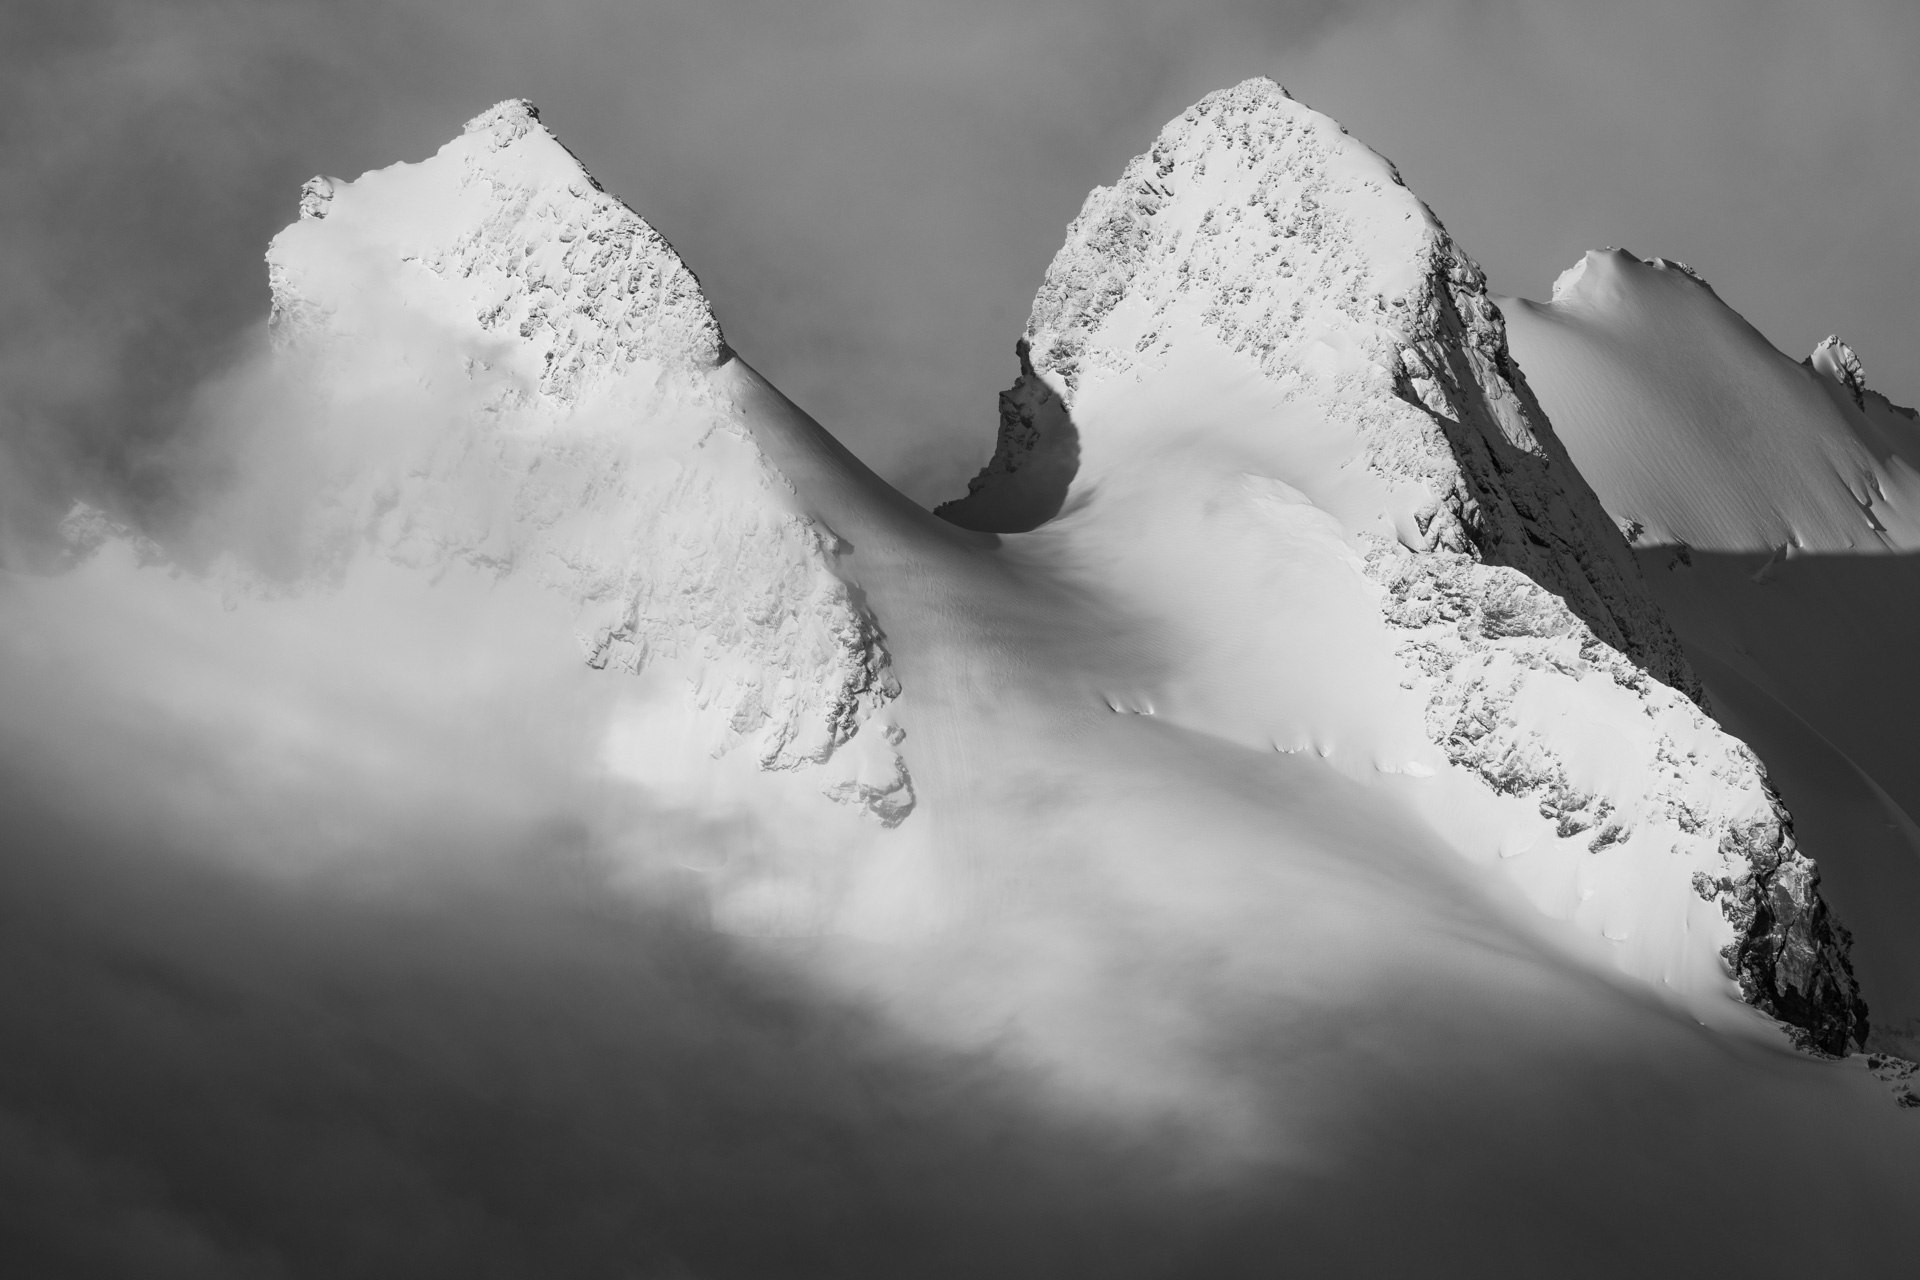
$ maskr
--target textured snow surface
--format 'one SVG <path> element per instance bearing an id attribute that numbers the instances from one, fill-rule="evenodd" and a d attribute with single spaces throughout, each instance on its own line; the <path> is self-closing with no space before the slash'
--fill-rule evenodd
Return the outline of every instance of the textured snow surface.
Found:
<path id="1" fill-rule="evenodd" d="M 1802 362 L 1780 353 L 1685 265 L 1610 249 L 1590 252 L 1555 283 L 1550 303 L 1503 299 L 1514 353 L 1579 467 L 1613 516 L 1642 543 L 1676 543 L 1711 551 L 1836 552 L 1920 549 L 1920 427 L 1912 414 L 1869 388 L 1858 357 L 1834 336 Z"/>
<path id="2" fill-rule="evenodd" d="M 1245 737 L 1353 743 L 1391 772 L 1420 762 L 1410 725 L 1454 768 L 1433 812 L 1462 813 L 1461 783 L 1487 801 L 1454 835 L 1470 857 L 1494 847 L 1535 905 L 1608 942 L 1619 967 L 1657 984 L 1705 991 L 1726 962 L 1750 1000 L 1805 1027 L 1812 1042 L 1838 1053 L 1865 1031 L 1840 930 L 1828 924 L 1813 872 L 1756 758 L 1689 700 L 1699 686 L 1607 514 L 1570 463 L 1507 351 L 1503 321 L 1480 273 L 1387 162 L 1268 80 L 1253 80 L 1199 102 L 1081 210 L 1035 301 L 992 461 L 943 516 L 969 527 L 1012 530 L 1062 511 L 1050 529 L 1080 553 L 1132 539 L 1155 504 L 1276 505 L 1261 489 L 1316 513 L 1323 535 L 1291 555 L 1349 564 L 1373 610 L 1336 639 L 1337 596 L 1260 595 L 1250 566 L 1187 608 L 1223 629 L 1323 633 L 1297 655 L 1311 694 L 1270 673 L 1286 643 L 1235 654 L 1234 694 L 1183 716 L 1210 729 L 1256 717 L 1267 687 L 1274 722 L 1233 726 Z M 1193 561 L 1231 555 L 1218 534 L 1167 529 Z M 1145 577 L 1130 551 L 1107 572 L 1117 580 Z M 1718 906 L 1724 922 L 1698 911 L 1701 898 Z"/>
<path id="3" fill-rule="evenodd" d="M 658 233 L 593 180 L 520 100 L 486 111 L 432 159 L 369 173 L 352 183 L 316 178 L 302 191 L 301 220 L 277 236 L 268 256 L 274 299 L 272 328 L 283 364 L 322 407 L 315 435 L 326 482 L 302 541 L 307 573 L 339 576 L 368 553 L 438 576 L 456 567 L 498 578 L 523 574 L 551 588 L 590 666 L 631 674 L 663 662 L 684 677 L 721 753 L 741 743 L 769 770 L 821 766 L 900 691 L 877 625 L 835 569 L 842 543 L 768 463 L 714 375 L 732 357 L 694 276 Z M 892 824 L 912 808 L 905 765 L 888 749 L 881 771 L 830 772 L 821 786 Z"/>

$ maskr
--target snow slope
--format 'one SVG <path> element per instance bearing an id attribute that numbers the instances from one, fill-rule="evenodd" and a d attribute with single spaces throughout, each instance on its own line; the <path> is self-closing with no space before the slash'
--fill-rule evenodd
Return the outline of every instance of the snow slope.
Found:
<path id="1" fill-rule="evenodd" d="M 1556 282 L 1550 302 L 1501 299 L 1515 354 L 1578 464 L 1612 514 L 1643 543 L 1681 543 L 1715 552 L 1920 550 L 1920 427 L 1912 414 L 1867 388 L 1852 350 L 1831 337 L 1804 363 L 1785 357 L 1684 265 L 1610 249 L 1590 252 Z"/>

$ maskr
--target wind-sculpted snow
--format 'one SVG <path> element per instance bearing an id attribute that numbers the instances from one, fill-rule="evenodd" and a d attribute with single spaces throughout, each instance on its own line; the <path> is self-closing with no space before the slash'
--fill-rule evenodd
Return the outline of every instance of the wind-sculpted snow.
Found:
<path id="1" fill-rule="evenodd" d="M 663 663 L 685 676 L 695 702 L 718 728 L 715 753 L 746 743 L 767 770 L 822 766 L 900 691 L 878 623 L 836 569 L 843 545 L 771 464 L 715 371 L 732 359 L 697 280 L 661 236 L 589 176 L 519 100 L 486 111 L 430 161 L 373 172 L 350 184 L 318 177 L 303 189 L 300 221 L 278 236 L 269 255 L 278 360 L 319 409 L 313 446 L 324 478 L 302 536 L 306 566 L 339 576 L 364 552 L 437 576 L 456 570 L 535 577 L 563 604 L 588 665 L 633 674 Z M 892 825 L 911 809 L 914 796 L 889 725 L 883 764 L 824 771 L 820 787 Z"/>
<path id="2" fill-rule="evenodd" d="M 972 528 L 1020 531 L 1058 513 L 1056 537 L 1087 542 L 1106 518 L 1137 525 L 1156 485 L 1173 501 L 1172 461 L 1207 457 L 1226 472 L 1266 478 L 1337 520 L 1346 549 L 1290 545 L 1287 554 L 1346 556 L 1370 582 L 1381 649 L 1399 655 L 1426 739 L 1518 824 L 1499 840 L 1501 855 L 1557 869 L 1515 869 L 1536 904 L 1618 944 L 1619 964 L 1653 982 L 1679 986 L 1691 952 L 1708 943 L 1749 1002 L 1793 1025 L 1802 1044 L 1838 1054 L 1866 1032 L 1843 931 L 1829 923 L 1813 873 L 1756 758 L 1700 710 L 1700 687 L 1613 522 L 1570 461 L 1507 349 L 1504 320 L 1480 273 L 1388 162 L 1265 79 L 1209 96 L 1169 125 L 1113 186 L 1092 192 L 1046 276 L 1020 346 L 1022 376 L 1003 397 L 994 457 L 943 516 Z M 1350 708 L 1377 698 L 1377 677 L 1323 654 L 1308 687 L 1350 685 Z M 1383 771 L 1408 771 L 1399 728 L 1409 709 L 1383 709 L 1373 746 Z M 1365 738 L 1357 709 L 1346 720 L 1275 731 L 1272 740 L 1331 740 Z M 1312 627 L 1311 609 L 1253 599 L 1220 606 L 1219 628 L 1246 630 L 1250 614 L 1291 608 Z M 1248 501 L 1258 486 L 1239 484 L 1208 492 L 1207 509 Z M 1694 895 L 1717 908 L 1720 921 L 1690 919 Z M 1223 559 L 1229 552 L 1216 543 L 1191 547 L 1193 558 Z M 1192 710 L 1188 720 L 1226 726 L 1219 712 Z M 1276 720 L 1298 721 L 1298 707 L 1277 707 Z M 1249 669 L 1244 688 L 1271 678 Z"/>

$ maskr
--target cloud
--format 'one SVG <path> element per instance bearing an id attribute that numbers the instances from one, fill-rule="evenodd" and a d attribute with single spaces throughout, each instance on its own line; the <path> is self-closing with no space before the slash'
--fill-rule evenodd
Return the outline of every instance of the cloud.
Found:
<path id="1" fill-rule="evenodd" d="M 984 1270 L 1044 1232 L 1079 1250 L 1116 1199 L 1146 1206 L 1166 1167 L 1122 1127 L 1080 1124 L 1035 1098 L 1031 1072 L 985 1046 L 938 1048 L 899 1030 L 867 984 L 824 984 L 803 960 L 713 933 L 665 873 L 726 836 L 609 784 L 591 757 L 610 677 L 558 661 L 520 600 L 496 609 L 448 586 L 223 605 L 215 592 L 109 550 L 73 574 L 0 583 L 0 911 L 0 1015 L 10 1046 L 0 1070 L 0 1234 L 17 1266 L 62 1275 L 894 1275 L 901 1258 L 965 1258 Z"/>
<path id="2" fill-rule="evenodd" d="M 714 932 L 674 869 L 726 860 L 733 832 L 610 781 L 594 752 L 624 677 L 585 669 L 529 595 L 369 576 L 328 593 L 236 601 L 111 546 L 73 574 L 0 578 L 0 1061 L 0 1239 L 34 1274 L 583 1276 L 1268 1275 L 1277 1256 L 1309 1270 L 1536 1272 L 1542 1259 L 1695 1265 L 1872 1261 L 1907 1218 L 1913 1153 L 1893 1114 L 1865 1076 L 1715 1033 L 1564 958 L 1507 921 L 1427 831 L 1366 805 L 1336 774 L 1276 772 L 1275 757 L 1135 718 L 1066 752 L 1011 736 L 989 801 L 944 834 L 1018 852 L 1019 906 L 973 928 L 876 946 L 853 939 L 747 940 Z M 1779 1237 L 1718 1227 L 1751 1210 L 1752 1187 L 1724 1170 L 1776 1161 L 1781 1150 L 1829 1152 L 1849 1177 L 1807 1177 L 1790 1192 L 1819 1230 Z"/>

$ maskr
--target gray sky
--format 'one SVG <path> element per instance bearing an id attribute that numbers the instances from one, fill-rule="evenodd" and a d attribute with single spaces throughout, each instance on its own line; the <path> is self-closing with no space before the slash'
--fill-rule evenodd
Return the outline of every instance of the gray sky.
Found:
<path id="1" fill-rule="evenodd" d="M 1905 403 L 1920 401 L 1916 196 L 1920 196 L 1920 9 L 1905 0 L 1838 0 L 1815 7 L 1753 0 L 1581 4 L 1571 0 L 1201 0 L 1176 6 L 1136 0 L 805 0 L 13 0 L 0 19 L 0 418 L 13 463 L 0 497 L 14 521 L 65 500 L 49 469 L 158 522 L 167 514 L 169 448 L 195 384 L 233 355 L 235 338 L 265 313 L 265 240 L 294 215 L 298 183 L 427 155 L 474 113 L 503 96 L 527 95 L 590 168 L 670 237 L 703 279 L 736 348 L 880 469 L 923 502 L 953 495 L 990 449 L 997 392 L 1016 372 L 1011 347 L 1048 260 L 1088 188 L 1111 179 L 1169 118 L 1208 90 L 1268 73 L 1394 159 L 1502 290 L 1537 296 L 1587 247 L 1610 243 L 1689 261 L 1780 346 L 1798 356 L 1835 329 L 1859 349 L 1871 382 Z"/>

